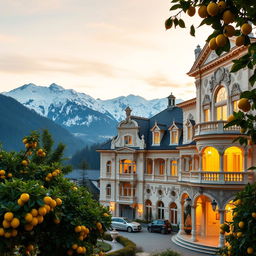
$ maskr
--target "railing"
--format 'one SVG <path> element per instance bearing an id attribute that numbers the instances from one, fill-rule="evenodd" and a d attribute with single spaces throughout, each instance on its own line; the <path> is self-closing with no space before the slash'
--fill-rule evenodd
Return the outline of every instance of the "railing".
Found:
<path id="1" fill-rule="evenodd" d="M 240 128 L 237 126 L 232 126 L 225 128 L 223 127 L 228 123 L 225 121 L 210 121 L 212 122 L 208 122 L 200 123 L 195 125 L 195 129 L 194 136 L 204 135 L 209 134 L 228 134 L 232 133 L 236 134 L 240 134 Z"/>
<path id="2" fill-rule="evenodd" d="M 182 172 L 180 181 L 192 183 L 216 184 L 243 184 L 252 183 L 254 180 L 254 176 L 253 172 L 205 172 L 203 171 L 199 172 L 193 171 L 191 172 Z"/>
<path id="3" fill-rule="evenodd" d="M 119 195 L 119 202 L 133 203 L 137 201 L 137 197 L 132 195 L 130 196 L 125 196 Z"/>
<path id="4" fill-rule="evenodd" d="M 144 179 L 146 180 L 150 180 L 165 181 L 165 180 L 176 181 L 178 178 L 178 176 L 166 175 L 158 175 L 148 174 L 144 174 Z"/>
<path id="5" fill-rule="evenodd" d="M 137 174 L 135 173 L 119 173 L 119 179 L 121 180 L 128 181 L 137 180 Z"/>

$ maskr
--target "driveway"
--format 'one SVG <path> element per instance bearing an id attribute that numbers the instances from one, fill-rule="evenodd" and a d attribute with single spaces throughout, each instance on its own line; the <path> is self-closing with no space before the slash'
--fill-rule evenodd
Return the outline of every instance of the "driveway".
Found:
<path id="1" fill-rule="evenodd" d="M 150 253 L 163 251 L 169 249 L 179 252 L 182 256 L 208 256 L 210 255 L 195 252 L 182 248 L 174 244 L 171 240 L 171 236 L 174 235 L 166 234 L 154 233 L 150 233 L 145 229 L 147 228 L 143 228 L 141 232 L 131 233 L 130 233 L 123 231 L 117 231 L 121 234 L 119 235 L 126 237 L 130 240 L 134 242 L 138 247 L 141 247 L 144 252 L 148 252 Z"/>

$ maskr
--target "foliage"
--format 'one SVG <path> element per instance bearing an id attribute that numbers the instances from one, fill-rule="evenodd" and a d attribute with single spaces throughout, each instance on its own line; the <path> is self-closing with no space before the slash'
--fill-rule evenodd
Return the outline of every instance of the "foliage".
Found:
<path id="1" fill-rule="evenodd" d="M 97 244 L 97 248 L 95 250 L 96 253 L 101 252 L 99 251 L 106 252 L 107 252 L 111 250 L 112 248 L 112 246 L 111 245 L 107 243 L 102 241 L 98 241 Z"/>
<path id="2" fill-rule="evenodd" d="M 251 185 L 247 185 L 244 190 L 237 194 L 236 198 L 234 202 L 235 207 L 233 210 L 233 221 L 225 224 L 221 228 L 221 232 L 226 233 L 226 240 L 228 244 L 221 250 L 221 255 L 247 255 L 251 254 L 255 255 L 256 249 L 256 196 L 256 184 Z"/>
<path id="3" fill-rule="evenodd" d="M 228 0 L 224 1 L 208 0 L 171 0 L 172 5 L 170 11 L 175 11 L 176 13 L 167 19 L 165 23 L 166 30 L 175 27 L 185 28 L 186 26 L 184 21 L 180 16 L 181 13 L 186 13 L 190 16 L 194 16 L 196 9 L 194 8 L 198 8 L 198 14 L 202 19 L 202 20 L 198 27 L 205 25 L 210 26 L 214 29 L 207 39 L 207 42 L 210 42 L 210 48 L 215 51 L 219 55 L 230 50 L 231 45 L 228 37 L 237 36 L 240 38 L 236 42 L 237 46 L 241 46 L 243 45 L 248 47 L 248 53 L 237 60 L 232 61 L 234 62 L 231 72 L 235 72 L 245 67 L 255 70 L 249 80 L 252 86 L 256 80 L 256 71 L 255 67 L 256 61 L 256 44 L 250 37 L 251 27 L 250 23 L 256 26 L 256 4 L 255 0 Z M 190 28 L 190 34 L 195 37 L 195 27 L 193 24 Z M 218 38 L 221 40 L 217 40 L 218 35 L 222 35 Z M 232 26 L 231 23 L 235 25 L 235 27 Z M 211 43 L 211 39 L 214 39 Z M 244 24 L 248 25 L 243 26 Z"/>
<path id="4" fill-rule="evenodd" d="M 151 256 L 182 256 L 180 254 L 174 251 L 170 250 L 166 250 L 166 251 L 154 254 Z"/>
<path id="5" fill-rule="evenodd" d="M 25 150 L 20 152 L 7 152 L 1 149 L 0 156 L 0 219 L 1 223 L 0 230 L 0 254 L 7 253 L 14 255 L 15 251 L 20 255 L 62 256 L 67 254 L 72 255 L 82 254 L 91 255 L 97 242 L 111 222 L 109 214 L 106 209 L 102 207 L 95 201 L 91 197 L 90 193 L 84 188 L 75 186 L 62 175 L 70 171 L 70 167 L 61 164 L 64 147 L 61 143 L 55 150 L 52 150 L 53 143 L 49 133 L 45 130 L 41 141 L 38 133 L 34 132 L 24 138 L 23 142 L 25 146 Z"/>
<path id="6" fill-rule="evenodd" d="M 128 239 L 124 237 L 120 236 L 119 235 L 116 239 L 116 241 L 123 245 L 125 247 L 121 249 L 107 254 L 105 255 L 109 256 L 135 256 L 136 252 L 136 244 L 131 241 Z M 105 241 L 106 240 L 112 241 L 111 235 L 109 234 L 105 234 L 104 237 Z"/>

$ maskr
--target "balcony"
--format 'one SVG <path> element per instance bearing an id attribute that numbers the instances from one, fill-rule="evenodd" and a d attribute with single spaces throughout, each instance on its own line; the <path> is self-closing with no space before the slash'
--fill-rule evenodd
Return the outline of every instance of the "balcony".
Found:
<path id="1" fill-rule="evenodd" d="M 128 182 L 132 181 L 136 181 L 137 179 L 137 174 L 135 173 L 119 173 L 119 180 L 126 181 L 130 181 Z"/>
<path id="2" fill-rule="evenodd" d="M 240 127 L 235 126 L 227 127 L 229 128 L 224 128 L 225 124 L 227 124 L 227 122 L 225 121 L 210 121 L 212 122 L 208 122 L 200 123 L 195 125 L 195 129 L 194 136 L 204 135 L 213 134 L 240 134 Z"/>
<path id="3" fill-rule="evenodd" d="M 137 202 L 137 197 L 132 195 L 131 196 L 127 196 L 119 195 L 119 199 L 118 202 L 120 203 L 129 204 L 133 204 Z"/>
<path id="4" fill-rule="evenodd" d="M 254 173 L 252 172 L 207 172 L 193 171 L 191 172 L 182 172 L 181 177 L 179 181 L 192 183 L 205 184 L 219 184 L 240 185 L 244 185 L 248 183 L 253 183 L 254 179 Z"/>

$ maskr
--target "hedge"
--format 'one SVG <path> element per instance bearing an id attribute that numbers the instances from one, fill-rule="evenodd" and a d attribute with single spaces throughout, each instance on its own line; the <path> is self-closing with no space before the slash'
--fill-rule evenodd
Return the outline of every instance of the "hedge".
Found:
<path id="1" fill-rule="evenodd" d="M 135 256 L 136 252 L 136 244 L 131 241 L 128 239 L 124 237 L 120 236 L 119 235 L 116 239 L 116 241 L 123 245 L 125 247 L 121 249 L 110 253 L 107 253 L 106 256 Z M 104 234 L 103 240 L 104 239 L 110 241 L 112 241 L 112 238 L 110 234 Z"/>

